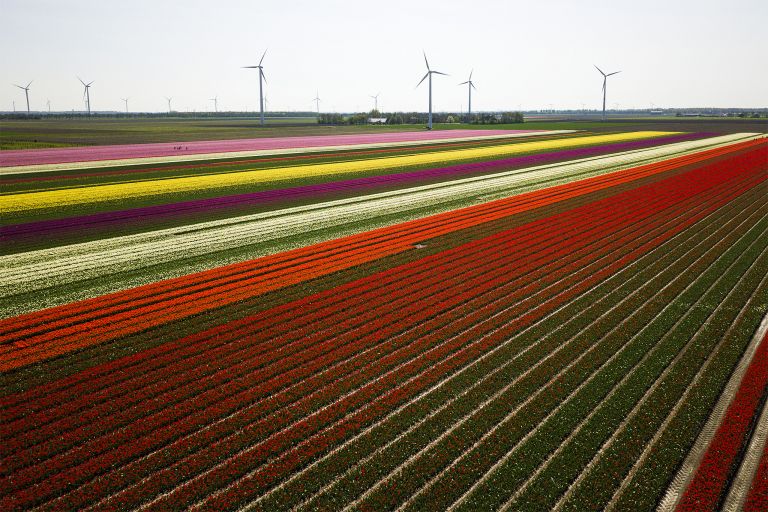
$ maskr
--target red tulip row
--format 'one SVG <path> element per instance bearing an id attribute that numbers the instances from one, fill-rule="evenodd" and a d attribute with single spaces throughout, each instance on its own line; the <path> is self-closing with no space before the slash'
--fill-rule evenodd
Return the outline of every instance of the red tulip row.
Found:
<path id="1" fill-rule="evenodd" d="M 0 323 L 0 352 L 5 355 L 0 366 L 0 371 L 6 371 L 173 321 L 329 273 L 410 249 L 413 243 L 508 215 L 512 210 L 531 209 L 525 202 L 535 202 L 539 206 L 592 190 L 602 189 L 643 173 L 652 174 L 759 143 L 750 142 L 640 167 L 627 172 L 581 181 L 576 187 L 562 186 L 553 188 L 539 194 L 532 193 L 414 221 L 314 246 L 141 287 L 1 321 Z"/>
<path id="2" fill-rule="evenodd" d="M 761 411 L 760 407 L 764 402 L 768 389 L 768 333 L 761 340 L 744 375 L 732 402 L 729 406 L 694 475 L 677 506 L 677 511 L 703 511 L 716 510 L 728 486 L 738 467 L 743 450 L 749 442 L 748 436 Z"/>
<path id="3" fill-rule="evenodd" d="M 744 512 L 763 512 L 768 509 L 768 444 L 766 442 L 761 459 L 744 503 L 743 508 Z"/>
<path id="4" fill-rule="evenodd" d="M 381 412 L 381 403 L 375 407 L 368 407 L 370 401 L 383 392 L 387 393 L 390 398 L 393 396 L 399 396 L 404 399 L 412 394 L 407 393 L 402 395 L 402 390 L 390 389 L 405 379 L 416 377 L 411 383 L 420 382 L 426 386 L 430 381 L 425 381 L 425 376 L 418 373 L 425 371 L 432 376 L 431 379 L 439 379 L 445 372 L 464 364 L 471 359 L 466 358 L 475 357 L 484 350 L 477 344 L 467 347 L 466 343 L 473 338 L 469 337 L 468 340 L 461 342 L 454 342 L 454 345 L 445 346 L 436 345 L 439 350 L 434 350 L 430 353 L 425 351 L 424 353 L 429 355 L 418 360 L 412 361 L 405 366 L 398 369 L 397 378 L 388 383 L 381 380 L 368 385 L 367 388 L 361 388 L 369 392 L 374 392 L 373 396 L 367 393 L 358 392 L 354 400 L 344 405 L 343 400 L 332 404 L 332 406 L 317 412 L 314 417 L 314 430 L 308 431 L 297 426 L 291 428 L 292 436 L 301 433 L 298 438 L 301 440 L 302 436 L 323 427 L 329 418 L 338 417 L 346 412 L 349 406 L 356 407 L 364 407 L 361 414 L 357 414 L 363 418 L 373 410 Z M 536 302 L 541 299 L 535 297 L 529 297 L 528 301 L 535 309 L 531 311 L 530 306 L 519 307 L 504 313 L 509 316 L 502 315 L 492 316 L 494 310 L 489 308 L 480 309 L 468 308 L 465 314 L 475 312 L 475 316 L 469 321 L 458 325 L 461 329 L 468 328 L 470 329 L 485 317 L 490 319 L 485 320 L 485 332 L 491 332 L 493 338 L 497 343 L 504 339 L 503 334 L 508 329 L 514 330 L 514 327 L 510 327 L 507 323 L 517 318 L 518 327 L 526 322 L 530 322 L 539 315 L 545 313 L 547 308 L 542 307 L 536 308 Z M 661 197 L 666 197 L 670 204 L 681 201 L 682 198 L 689 197 L 695 193 L 692 187 L 687 186 L 687 182 L 681 182 L 676 191 L 673 187 L 674 194 L 667 191 L 669 187 L 668 183 L 663 187 L 649 187 L 635 193 L 635 203 L 629 202 L 625 196 L 619 196 L 620 204 L 625 205 L 625 208 L 632 208 L 627 210 L 637 215 L 643 212 L 641 206 L 647 203 L 652 205 L 655 196 L 657 201 Z M 118 452 L 126 452 L 126 446 L 119 449 L 115 449 L 111 452 L 107 452 L 108 457 L 99 457 L 98 460 L 88 461 L 76 468 L 72 468 L 68 471 L 64 471 L 62 467 L 58 468 L 63 476 L 58 479 L 57 485 L 66 487 L 77 484 L 77 482 L 88 477 L 80 474 L 80 470 L 86 470 L 84 475 L 92 474 L 95 469 L 97 474 L 104 469 L 99 470 L 97 466 L 106 467 L 102 465 L 108 463 L 107 467 L 114 465 L 120 468 L 121 460 L 125 463 L 126 457 L 120 458 L 122 454 Z M 581 281 L 581 286 L 587 286 L 595 279 L 599 280 L 607 275 L 610 275 L 610 270 L 604 267 L 605 263 L 597 261 L 583 269 L 585 262 L 576 262 L 572 264 L 570 269 L 566 267 L 567 268 L 559 272 L 566 272 L 559 277 L 569 279 L 569 272 L 578 271 L 579 267 L 583 267 L 580 273 L 581 278 L 587 277 L 588 282 Z M 312 407 L 308 408 L 305 404 L 303 408 L 299 408 L 295 409 L 295 413 L 286 418 L 284 413 L 281 414 L 274 418 L 269 418 L 261 423 L 262 438 L 269 434 L 270 428 L 275 431 L 272 424 L 284 417 L 284 425 L 295 419 L 300 418 L 314 410 Z M 619 238 L 614 246 L 623 247 L 627 250 L 632 251 L 633 245 L 633 240 L 642 240 L 647 244 L 654 244 L 661 243 L 667 236 L 666 232 L 648 240 L 638 239 L 635 233 L 634 238 L 629 234 Z M 728 176 L 727 172 L 718 175 L 711 173 L 699 173 L 704 175 L 694 180 L 700 191 L 716 185 L 716 178 L 723 182 Z M 553 296 L 559 301 L 554 304 L 546 304 L 550 307 L 554 307 L 576 293 L 578 289 L 567 288 L 567 282 L 561 283 L 560 287 L 555 289 L 555 293 L 562 292 L 562 294 Z M 203 456 L 195 457 L 192 461 L 188 459 L 184 462 L 184 466 L 192 468 L 195 467 L 202 467 L 214 460 L 218 460 L 210 453 L 203 453 Z M 225 406 L 220 409 L 216 404 L 205 410 L 204 414 L 200 413 L 207 418 L 202 424 L 198 423 L 193 427 L 198 429 L 211 421 L 211 414 L 220 416 L 229 413 Z M 278 445 L 274 445 L 276 436 L 272 436 L 264 445 L 263 449 L 273 453 L 269 448 L 271 445 L 273 450 L 280 450 L 279 446 L 285 447 L 291 445 L 290 438 L 286 439 L 284 431 L 280 431 L 277 435 L 284 438 L 283 442 Z M 447 323 L 447 327 L 443 327 L 443 331 L 433 331 L 431 334 L 433 339 L 432 346 L 444 339 L 442 335 L 446 333 L 445 329 L 453 327 L 455 322 Z M 39 485 L 34 488 L 35 499 L 43 499 L 46 495 L 45 488 L 47 487 L 56 493 L 50 485 Z M 417 305 L 408 309 L 400 310 L 399 313 L 407 319 L 409 314 L 416 314 L 424 307 L 423 303 L 420 307 Z M 94 450 L 95 446 L 90 446 L 88 450 L 83 449 L 79 450 L 81 454 L 90 456 L 95 453 L 99 453 L 99 449 Z M 428 338 L 430 334 L 430 330 L 416 330 L 416 339 L 423 338 Z M 521 298 L 525 297 L 529 293 L 536 293 L 536 287 L 530 287 L 517 294 Z M 628 255 L 625 252 L 624 257 L 617 262 L 614 262 L 612 269 L 619 268 L 624 262 L 632 260 L 627 260 Z M 257 433 L 252 430 L 248 432 L 248 436 L 241 436 L 240 443 L 252 441 L 253 437 L 247 437 Z M 227 450 L 219 452 L 221 457 L 232 453 L 232 445 Z M 174 433 L 172 428 L 166 428 L 165 431 L 169 436 L 174 434 L 178 437 L 178 432 Z M 686 207 L 678 210 L 677 215 L 684 215 L 689 205 L 686 205 Z M 207 431 L 199 431 L 203 441 L 207 440 Z M 162 432 L 150 430 L 151 437 L 157 435 L 163 436 Z M 222 442 L 217 445 L 211 445 L 211 449 L 216 449 L 221 450 Z M 384 328 L 392 324 L 388 322 L 377 325 L 377 327 Z M 235 404 L 242 401 L 243 396 L 235 396 Z M 701 212 L 698 217 L 689 218 L 687 222 L 694 222 L 696 218 L 700 218 Z M 440 304 L 437 310 L 439 312 L 441 308 L 445 308 L 447 304 Z M 166 456 L 174 454 L 174 450 L 167 450 Z M 496 301 L 502 301 L 506 300 L 503 296 L 499 296 Z M 449 356 L 451 363 L 446 363 L 445 356 Z M 179 404 L 178 408 L 187 407 L 187 404 Z M 495 285 L 501 285 L 504 281 L 502 280 L 495 283 Z M 110 442 L 106 446 L 115 447 L 114 443 Z M 128 445 L 128 451 L 135 450 L 132 446 Z M 227 395 L 220 395 L 219 399 L 225 399 Z M 171 423 L 170 427 L 177 427 L 180 425 Z M 391 335 L 401 331 L 396 330 L 389 333 Z M 112 441 L 119 440 L 119 437 L 112 437 Z M 45 484 L 54 484 L 49 479 Z M 626 219 L 629 223 L 637 219 Z M 194 460 L 198 461 L 198 465 L 192 464 Z M 537 309 L 539 310 L 534 314 L 530 312 Z M 478 331 L 476 328 L 473 334 L 477 335 Z M 501 331 L 494 331 L 494 329 L 505 329 Z M 153 480 L 160 482 L 161 478 L 155 480 L 153 476 Z M 441 368 L 440 373 L 435 369 Z M 731 171 L 731 175 L 738 174 Z M 170 441 L 175 437 L 168 437 Z M 639 250 L 636 246 L 634 252 Z M 200 445 L 205 447 L 205 442 Z M 106 479 L 102 478 L 97 483 Z M 642 242 L 636 242 L 635 246 Z M 538 285 L 540 291 L 542 285 Z M 126 458 L 130 460 L 130 454 Z M 59 458 L 57 462 L 63 462 Z M 168 476 L 172 472 L 166 472 Z M 295 313 L 301 314 L 300 310 Z M 484 343 L 489 343 L 486 339 Z M 490 345 L 485 345 L 486 349 Z M 138 453 L 142 453 L 140 448 Z M 127 427 L 130 430 L 132 426 Z M 226 441 L 232 441 L 227 438 Z M 580 283 L 577 279 L 576 283 Z M 126 439 L 130 440 L 130 436 Z M 118 457 L 117 461 L 114 457 Z M 421 352 L 414 352 L 418 354 Z M 111 461 L 108 459 L 112 457 Z M 182 468 L 175 468 L 179 470 Z M 424 348 L 418 350 L 424 350 Z"/>

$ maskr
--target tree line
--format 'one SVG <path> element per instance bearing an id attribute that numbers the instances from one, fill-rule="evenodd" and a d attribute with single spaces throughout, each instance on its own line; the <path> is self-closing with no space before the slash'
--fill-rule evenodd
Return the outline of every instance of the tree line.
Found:
<path id="1" fill-rule="evenodd" d="M 324 125 L 351 125 L 368 124 L 370 119 L 386 119 L 386 124 L 427 124 L 429 114 L 420 112 L 401 112 L 383 113 L 373 110 L 366 113 L 341 114 L 337 113 L 322 113 L 317 116 L 317 123 Z M 433 113 L 433 123 L 440 123 L 498 124 L 505 124 L 524 123 L 523 114 L 519 112 L 504 112 L 496 113 L 484 112 L 475 114 L 439 113 Z"/>

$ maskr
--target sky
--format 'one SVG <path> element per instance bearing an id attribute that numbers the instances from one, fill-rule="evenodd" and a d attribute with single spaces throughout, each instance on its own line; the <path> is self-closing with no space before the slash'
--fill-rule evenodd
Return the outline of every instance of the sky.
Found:
<path id="1" fill-rule="evenodd" d="M 415 87 L 426 71 L 422 51 L 426 52 L 432 68 L 450 75 L 433 77 L 433 107 L 435 111 L 467 111 L 467 88 L 460 85 L 474 69 L 473 111 L 600 108 L 602 78 L 592 65 L 620 73 L 608 79 L 608 108 L 691 107 L 768 107 L 768 3 L 764 0 L 579 0 L 473 0 L 385 0 L 254 0 L 0 0 L 3 29 L 0 33 L 0 110 L 25 109 L 24 91 L 12 86 L 33 81 L 29 91 L 32 110 L 46 110 L 48 99 L 54 111 L 83 109 L 83 88 L 77 78 L 92 82 L 91 101 L 93 110 L 124 110 L 127 96 L 130 111 L 165 111 L 169 95 L 175 111 L 211 111 L 215 95 L 220 110 L 258 109 L 258 74 L 241 66 L 254 65 L 268 47 L 264 61 L 268 110 L 314 111 L 313 97 L 319 93 L 321 112 L 345 112 L 371 110 L 374 100 L 368 96 L 379 93 L 380 111 L 427 111 L 427 82 Z"/>

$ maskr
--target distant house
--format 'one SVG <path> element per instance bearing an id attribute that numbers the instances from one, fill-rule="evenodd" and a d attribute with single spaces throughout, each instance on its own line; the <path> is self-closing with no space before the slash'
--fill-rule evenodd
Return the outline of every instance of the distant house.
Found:
<path id="1" fill-rule="evenodd" d="M 387 120 L 387 118 L 369 118 L 368 121 L 369 124 L 386 124 Z"/>

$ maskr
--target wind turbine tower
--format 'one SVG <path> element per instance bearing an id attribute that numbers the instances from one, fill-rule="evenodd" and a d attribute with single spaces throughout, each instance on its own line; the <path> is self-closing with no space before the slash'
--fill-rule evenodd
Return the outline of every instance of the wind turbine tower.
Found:
<path id="1" fill-rule="evenodd" d="M 93 81 L 90 82 L 86 84 L 83 80 L 78 77 L 78 80 L 83 84 L 84 88 L 84 97 L 86 104 L 88 115 L 92 114 L 91 113 L 91 107 L 89 91 L 91 85 L 92 85 Z"/>
<path id="2" fill-rule="evenodd" d="M 217 96 L 215 97 L 209 99 L 209 100 L 214 102 L 214 111 L 217 112 L 218 112 L 217 101 Z"/>
<path id="3" fill-rule="evenodd" d="M 468 103 L 468 116 L 472 117 L 471 116 L 472 110 L 471 110 L 472 88 L 476 89 L 472 80 L 472 78 L 473 70 L 471 70 L 468 80 L 464 82 L 459 84 L 460 85 L 468 84 L 468 92 L 469 96 Z"/>
<path id="4" fill-rule="evenodd" d="M 316 91 L 316 96 L 313 100 L 315 103 L 316 101 L 316 108 L 318 115 L 319 113 L 319 104 L 321 100 L 319 97 L 319 92 Z"/>
<path id="5" fill-rule="evenodd" d="M 618 71 L 606 74 L 600 68 L 595 65 L 595 68 L 600 72 L 604 79 L 602 88 L 603 92 L 602 116 L 604 122 L 606 118 L 606 97 L 607 81 L 607 77 L 620 73 L 622 71 Z"/>
<path id="6" fill-rule="evenodd" d="M 32 82 L 31 80 L 26 86 L 23 86 L 15 84 L 14 85 L 19 88 L 25 91 L 26 100 L 27 108 L 27 113 L 30 113 L 29 94 L 28 94 L 30 86 Z"/>
<path id="7" fill-rule="evenodd" d="M 168 103 L 168 112 L 171 113 L 172 111 L 171 103 L 172 97 L 165 97 Z"/>
<path id="8" fill-rule="evenodd" d="M 260 60 L 258 65 L 254 66 L 244 66 L 243 68 L 255 69 L 259 69 L 259 85 L 260 107 L 260 124 L 263 126 L 265 122 L 264 119 L 264 105 L 263 86 L 263 82 L 267 82 L 263 71 L 263 67 L 262 63 L 267 51 L 266 49 Z"/>
<path id="9" fill-rule="evenodd" d="M 416 87 L 418 87 L 425 79 L 429 78 L 429 104 L 428 123 L 427 127 L 430 131 L 432 128 L 432 75 L 435 74 L 449 76 L 446 74 L 435 70 L 431 70 L 425 53 L 424 51 L 424 56 L 427 69 L 427 72 L 421 80 Z"/>
<path id="10" fill-rule="evenodd" d="M 125 104 L 125 112 L 128 113 L 128 99 L 130 98 L 121 98 L 122 102 L 123 100 Z"/>
<path id="11" fill-rule="evenodd" d="M 374 110 L 378 112 L 378 98 L 380 94 L 380 92 L 375 95 L 370 95 L 370 97 L 374 99 Z"/>

